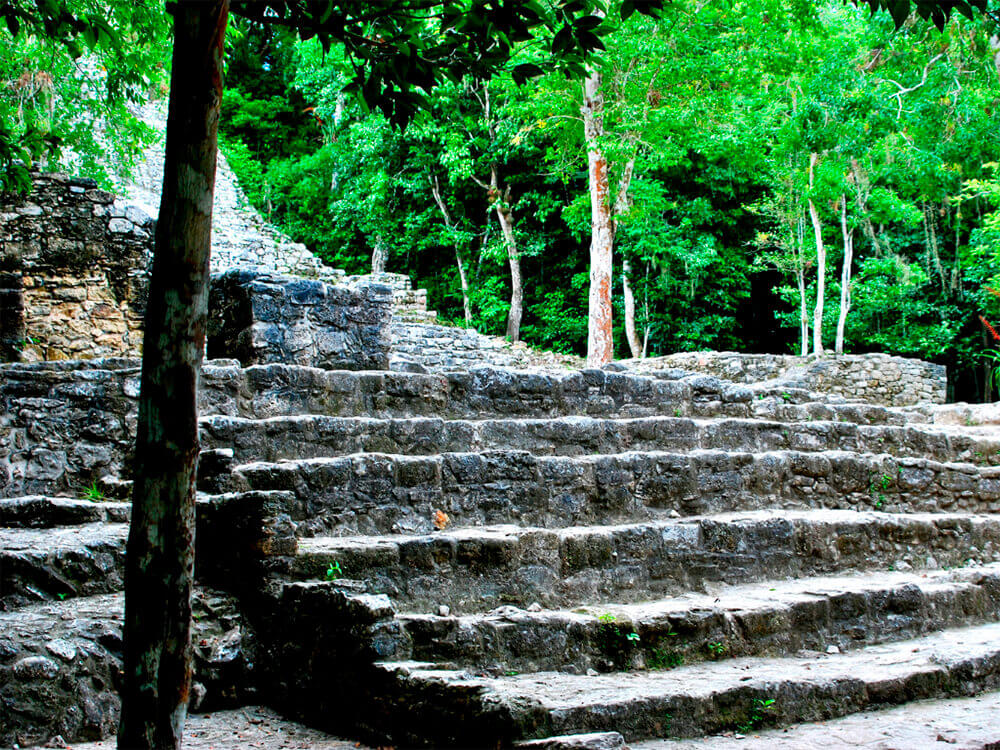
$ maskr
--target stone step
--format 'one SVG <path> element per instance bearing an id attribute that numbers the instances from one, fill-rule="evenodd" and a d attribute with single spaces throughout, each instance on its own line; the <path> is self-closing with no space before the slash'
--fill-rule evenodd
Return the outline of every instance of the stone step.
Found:
<path id="1" fill-rule="evenodd" d="M 731 731 L 721 735 L 692 739 L 653 739 L 630 744 L 631 750 L 799 750 L 822 747 L 831 750 L 875 750 L 931 748 L 960 748 L 964 750 L 996 750 L 1000 745 L 1000 690 L 967 697 L 917 701 L 887 709 L 875 710 L 787 728 L 753 729 L 746 734 Z"/>
<path id="2" fill-rule="evenodd" d="M 748 656 L 793 654 L 799 650 L 844 651 L 866 645 L 915 637 L 939 629 L 1000 620 L 1000 564 L 980 567 L 918 573 L 888 572 L 850 576 L 809 578 L 716 588 L 709 594 L 688 593 L 662 600 L 625 605 L 605 604 L 572 610 L 532 611 L 509 606 L 484 614 L 458 616 L 434 614 L 401 614 L 396 617 L 404 628 L 396 657 L 478 670 L 529 672 L 555 670 L 580 674 L 592 669 L 604 672 L 625 669 L 668 669 L 701 661 Z"/>
<path id="3" fill-rule="evenodd" d="M 585 675 L 543 672 L 488 678 L 462 671 L 429 669 L 418 663 L 386 663 L 382 666 L 396 676 L 398 690 L 423 708 L 419 718 L 424 736 L 433 744 L 470 744 L 455 718 L 456 704 L 468 715 L 488 715 L 498 736 L 532 738 L 601 731 L 619 731 L 627 742 L 659 737 L 693 737 L 733 730 L 746 732 L 760 728 L 823 720 L 918 699 L 968 695 L 1000 686 L 1000 624 L 991 624 L 946 631 L 915 639 L 866 647 L 842 654 L 810 654 L 796 657 L 735 659 L 684 666 L 674 670 Z M 407 717 L 386 715 L 386 732 L 404 733 Z M 467 706 L 472 695 L 476 706 Z"/>
<path id="4" fill-rule="evenodd" d="M 75 526 L 39 529 L 11 528 L 0 529 L 0 610 L 6 611 L 32 603 L 120 591 L 123 583 L 125 549 L 128 530 L 127 524 L 98 522 Z"/>
<path id="5" fill-rule="evenodd" d="M 637 417 L 641 416 L 750 417 L 788 421 L 831 421 L 864 424 L 907 424 L 907 415 L 888 408 L 858 403 L 789 403 L 775 398 L 755 399 L 751 389 L 702 375 L 689 375 L 673 381 L 595 369 L 561 372 L 524 371 L 480 366 L 462 372 L 420 373 L 390 371 L 332 371 L 293 365 L 260 365 L 242 368 L 235 362 L 220 360 L 204 364 L 200 402 L 202 414 L 221 414 L 251 418 L 303 415 L 398 417 L 429 416 L 448 418 L 520 417 L 539 418 L 575 415 Z"/>
<path id="6" fill-rule="evenodd" d="M 47 528 L 103 522 L 114 523 L 126 523 L 130 516 L 130 504 L 118 502 L 101 502 L 39 496 L 28 496 L 12 498 L 0 498 L 0 527 Z"/>
<path id="7" fill-rule="evenodd" d="M 337 575 L 360 582 L 367 592 L 389 595 L 402 610 L 434 614 L 444 605 L 457 614 L 488 611 L 504 604 L 526 607 L 534 603 L 553 609 L 612 602 L 631 603 L 701 590 L 713 583 L 738 584 L 787 577 L 804 577 L 878 569 L 928 569 L 983 564 L 1000 560 L 1000 516 L 943 514 L 893 514 L 836 510 L 810 511 L 768 510 L 679 520 L 557 529 L 505 526 L 452 529 L 421 536 L 320 537 L 300 540 L 296 557 L 291 558 L 287 575 L 298 580 L 323 579 Z"/>
<path id="8" fill-rule="evenodd" d="M 1000 511 L 1000 469 L 842 451 L 745 453 L 714 451 L 631 453 L 584 457 L 538 456 L 514 450 L 477 453 L 447 453 L 435 456 L 371 454 L 241 465 L 218 480 L 230 491 L 277 490 L 294 492 L 297 500 L 287 511 L 299 525 L 299 535 L 414 532 L 426 533 L 443 524 L 476 525 L 514 522 L 545 527 L 617 522 L 680 515 L 685 516 L 776 507 L 876 509 L 895 512 L 947 510 L 969 512 Z"/>
<path id="9" fill-rule="evenodd" d="M 0 748 L 42 744 L 59 734 L 64 742 L 45 745 L 62 747 L 115 734 L 119 725 L 122 658 L 123 594 L 112 593 L 41 603 L 0 614 L 0 674 L 4 675 L 0 690 L 3 702 L 0 725 Z M 232 705 L 244 698 L 248 685 L 247 663 L 242 648 L 242 619 L 234 596 L 198 585 L 193 595 L 193 620 L 194 682 L 192 709 L 211 710 Z"/>
<path id="10" fill-rule="evenodd" d="M 213 414 L 200 420 L 202 446 L 207 449 L 233 448 L 236 462 L 284 460 L 367 452 L 414 455 L 518 449 L 538 455 L 581 455 L 621 453 L 629 451 L 667 451 L 720 450 L 744 452 L 841 450 L 987 465 L 1000 463 L 1000 437 L 975 436 L 911 426 L 862 425 L 836 422 L 782 422 L 746 419 L 706 420 L 665 416 L 617 419 L 572 416 L 546 419 L 512 419 L 452 420 L 424 417 L 393 419 L 308 415 L 257 420 Z"/>

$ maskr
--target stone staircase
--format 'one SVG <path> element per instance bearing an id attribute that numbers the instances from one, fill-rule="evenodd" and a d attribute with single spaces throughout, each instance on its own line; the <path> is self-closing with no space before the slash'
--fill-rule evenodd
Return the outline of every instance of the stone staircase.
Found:
<path id="1" fill-rule="evenodd" d="M 996 438 L 937 427 L 917 413 L 851 403 L 809 401 L 807 393 L 763 393 L 702 376 L 655 379 L 603 371 L 545 374 L 482 369 L 441 375 L 326 375 L 346 397 L 324 406 L 316 383 L 290 408 L 273 399 L 203 419 L 205 448 L 225 457 L 225 469 L 203 479 L 213 492 L 266 494 L 278 500 L 273 510 L 295 526 L 295 555 L 273 555 L 265 565 L 272 600 L 256 631 L 274 660 L 260 667 L 276 705 L 311 724 L 402 744 L 485 746 L 557 736 L 608 745 L 808 722 L 922 698 L 970 694 L 996 688 L 1000 677 L 1000 488 Z M 253 373 L 255 389 L 281 388 L 293 377 L 287 369 Z"/>
<path id="2" fill-rule="evenodd" d="M 486 368 L 444 373 L 326 371 L 290 365 L 242 366 L 217 360 L 204 368 L 199 512 L 198 693 L 203 710 L 257 699 L 318 727 L 374 742 L 437 746 L 607 747 L 811 722 L 916 700 L 996 691 L 1000 681 L 1000 439 L 994 431 L 934 424 L 928 410 L 904 410 L 825 398 L 804 390 L 756 388 L 678 371 L 647 377 L 605 370 L 545 373 Z M 58 415 L 73 427 L 7 419 L 8 468 L 0 472 L 0 608 L 0 744 L 60 734 L 69 741 L 107 733 L 114 725 L 120 627 L 120 580 L 127 516 L 127 483 L 94 477 L 127 465 L 132 424 L 125 412 L 134 372 L 122 363 L 105 378 L 84 369 L 7 369 L 6 411 Z M 116 405 L 117 417 L 97 407 L 97 398 Z"/>

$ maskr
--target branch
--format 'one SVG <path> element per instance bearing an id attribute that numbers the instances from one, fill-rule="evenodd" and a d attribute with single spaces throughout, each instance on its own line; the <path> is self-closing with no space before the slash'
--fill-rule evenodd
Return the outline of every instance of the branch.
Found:
<path id="1" fill-rule="evenodd" d="M 897 111 L 897 119 L 901 118 L 903 104 L 902 99 L 904 95 L 912 92 L 924 86 L 927 81 L 929 70 L 935 62 L 944 57 L 944 53 L 940 53 L 931 59 L 926 65 L 923 70 L 921 80 L 918 84 L 905 89 L 901 84 L 891 79 L 884 79 L 898 87 L 899 91 L 889 95 L 889 98 L 896 98 L 898 106 Z"/>

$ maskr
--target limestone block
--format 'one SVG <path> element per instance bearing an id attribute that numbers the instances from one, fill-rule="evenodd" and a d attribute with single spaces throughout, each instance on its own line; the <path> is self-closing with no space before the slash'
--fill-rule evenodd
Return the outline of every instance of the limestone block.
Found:
<path id="1" fill-rule="evenodd" d="M 317 280 L 278 276 L 254 271 L 231 271 L 213 276 L 209 302 L 210 314 L 208 350 L 210 357 L 237 358 L 244 364 L 293 363 L 331 369 L 387 369 L 389 354 L 389 326 L 392 300 L 390 288 L 385 286 L 334 287 Z"/>

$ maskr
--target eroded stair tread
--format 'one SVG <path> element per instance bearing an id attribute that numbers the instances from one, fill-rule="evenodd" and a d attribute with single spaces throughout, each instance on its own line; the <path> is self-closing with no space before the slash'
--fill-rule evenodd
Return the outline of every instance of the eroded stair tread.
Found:
<path id="1" fill-rule="evenodd" d="M 94 547 L 123 546 L 128 534 L 128 524 L 94 522 L 79 525 L 40 529 L 26 528 L 0 528 L 0 555 L 12 555 L 40 557 Z"/>
<path id="2" fill-rule="evenodd" d="M 717 731 L 751 719 L 756 706 L 762 722 L 781 724 L 818 720 L 913 699 L 965 694 L 995 687 L 1000 675 L 1000 624 L 992 624 L 940 632 L 927 637 L 867 647 L 846 653 L 774 658 L 744 658 L 694 664 L 663 672 L 652 671 L 583 675 L 549 672 L 483 677 L 467 671 L 428 669 L 419 664 L 384 663 L 379 666 L 396 674 L 398 679 L 437 686 L 437 690 L 477 690 L 485 704 L 508 706 L 512 722 L 525 737 L 617 729 L 629 740 L 668 735 L 689 736 Z"/>
<path id="3" fill-rule="evenodd" d="M 901 706 L 856 714 L 812 724 L 804 724 L 784 729 L 754 729 L 745 734 L 730 731 L 727 736 L 713 736 L 683 740 L 657 739 L 629 743 L 630 750 L 803 750 L 807 748 L 825 748 L 829 750 L 857 750 L 861 748 L 961 748 L 965 750 L 987 750 L 1000 744 L 1000 692 L 994 691 L 971 697 L 917 701 Z"/>
<path id="4" fill-rule="evenodd" d="M 765 523 L 781 523 L 787 525 L 828 525 L 849 526 L 875 524 L 899 527 L 914 525 L 947 529 L 963 525 L 976 525 L 1000 528 L 1000 517 L 992 514 L 958 513 L 890 513 L 841 509 L 763 509 L 620 524 L 605 524 L 551 528 L 500 524 L 454 527 L 428 534 L 351 535 L 304 538 L 299 541 L 299 555 L 306 555 L 344 548 L 357 548 L 372 545 L 384 547 L 417 542 L 484 540 L 514 540 L 524 537 L 550 536 L 559 539 L 590 536 L 605 536 L 651 530 L 695 529 L 702 526 L 715 525 L 748 526 Z M 685 536 L 674 541 L 695 541 L 693 537 Z"/>
<path id="5" fill-rule="evenodd" d="M 988 436 L 969 436 L 956 431 L 947 432 L 928 425 L 874 426 L 829 420 L 785 422 L 765 419 L 657 416 L 618 418 L 570 415 L 551 418 L 497 417 L 445 419 L 439 416 L 400 417 L 332 416 L 310 414 L 259 419 L 216 415 L 202 417 L 201 424 L 207 445 L 235 444 L 244 456 L 256 453 L 260 459 L 293 459 L 311 451 L 340 452 L 372 451 L 433 453 L 478 449 L 499 449 L 506 445 L 519 445 L 540 454 L 583 455 L 589 452 L 611 453 L 633 450 L 700 450 L 758 451 L 787 450 L 822 451 L 846 448 L 864 453 L 887 453 L 899 456 L 924 456 L 942 461 L 965 461 L 986 466 L 996 460 L 1000 442 Z"/>
<path id="6" fill-rule="evenodd" d="M 0 498 L 0 527 L 45 528 L 101 522 L 126 522 L 130 513 L 130 503 L 84 500 L 60 497 L 35 495 L 9 498 Z"/>
<path id="7" fill-rule="evenodd" d="M 609 602 L 566 609 L 547 609 L 532 611 L 510 606 L 487 612 L 460 615 L 452 617 L 458 623 L 465 624 L 483 620 L 522 621 L 558 619 L 585 621 L 604 616 L 608 621 L 620 624 L 635 624 L 649 619 L 690 614 L 705 615 L 716 612 L 737 614 L 778 609 L 805 600 L 820 600 L 850 594 L 867 594 L 896 591 L 904 587 L 917 587 L 925 591 L 955 591 L 987 581 L 1000 583 L 1000 562 L 972 567 L 920 572 L 880 571 L 859 573 L 852 575 L 818 576 L 787 580 L 771 580 L 741 585 L 721 585 L 711 586 L 711 593 L 688 592 L 659 600 L 624 603 Z M 418 612 L 399 612 L 398 617 L 405 621 L 438 621 L 444 619 L 441 615 Z"/>
<path id="8" fill-rule="evenodd" d="M 627 672 L 586 676 L 549 672 L 498 677 L 487 682 L 490 691 L 507 696 L 527 696 L 538 700 L 547 707 L 556 710 L 588 705 L 603 705 L 655 696 L 710 696 L 721 691 L 746 687 L 766 691 L 787 683 L 864 682 L 874 689 L 880 683 L 903 678 L 918 672 L 933 672 L 975 662 L 992 671 L 1000 669 L 1000 623 L 991 623 L 975 627 L 943 631 L 927 637 L 871 646 L 840 654 L 817 654 L 806 657 L 752 658 L 694 664 L 667 671 Z M 428 677 L 451 679 L 447 672 L 429 671 Z"/>

